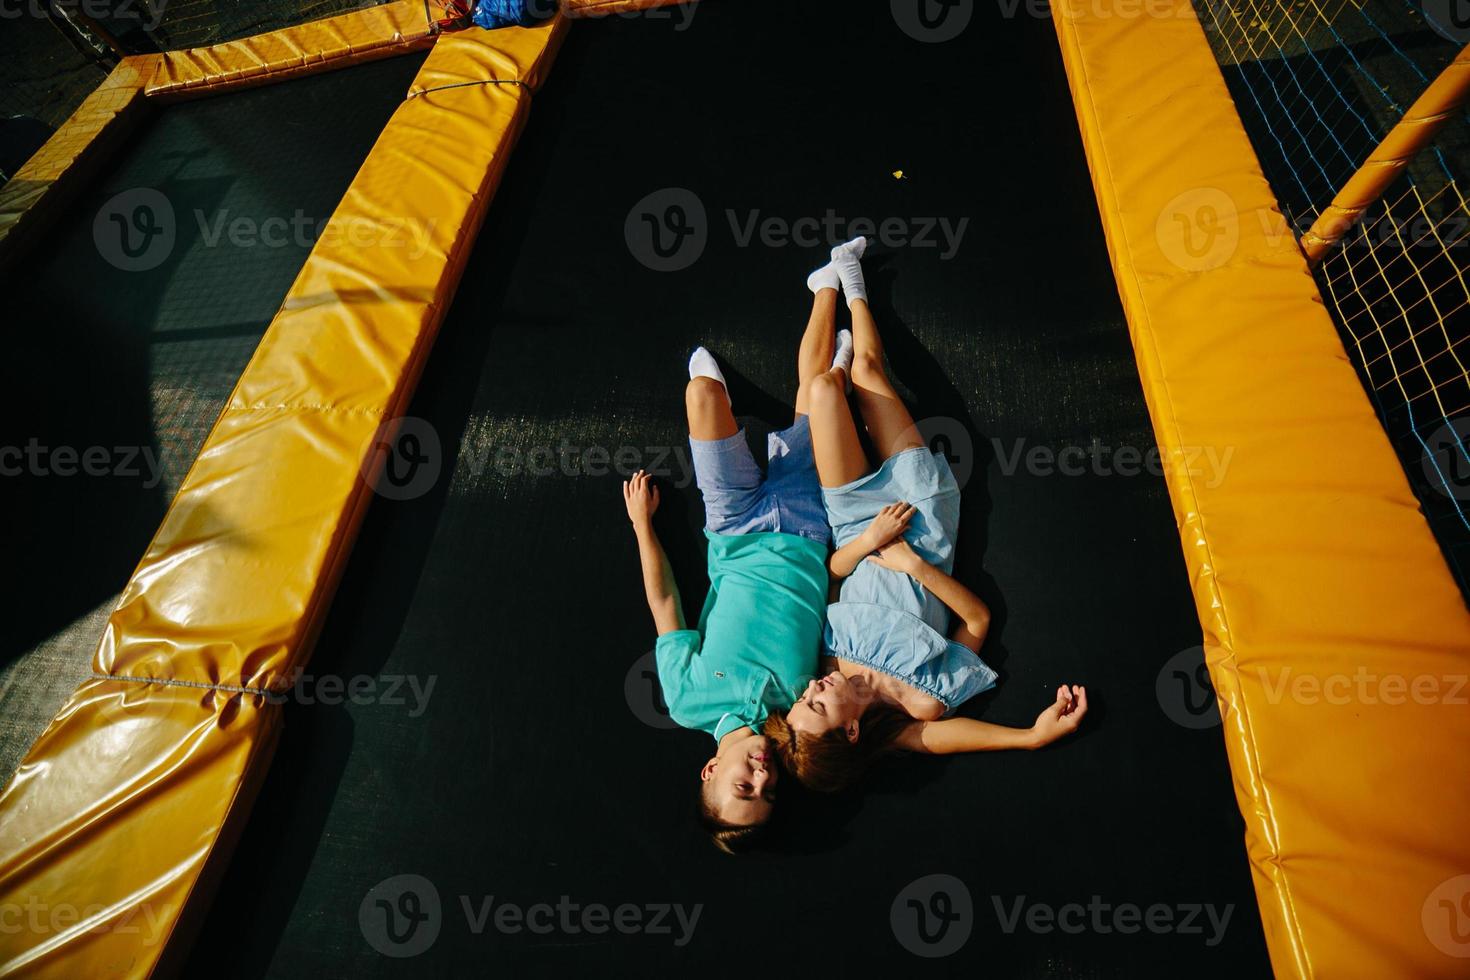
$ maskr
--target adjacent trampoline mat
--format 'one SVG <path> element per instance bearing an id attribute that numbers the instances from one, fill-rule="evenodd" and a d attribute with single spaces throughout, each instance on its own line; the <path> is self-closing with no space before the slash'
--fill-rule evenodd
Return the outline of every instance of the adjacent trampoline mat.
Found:
<path id="1" fill-rule="evenodd" d="M 419 53 L 155 108 L 104 169 L 4 277 L 11 351 L 0 376 L 27 455 L 24 476 L 5 480 L 7 509 L 25 518 L 16 521 L 6 556 L 21 573 L 5 592 L 7 632 L 0 670 L 0 773 L 7 782 L 26 750 L 86 674 L 108 613 L 319 233 L 424 60 Z M 81 461 L 90 450 L 95 476 L 82 472 Z"/>

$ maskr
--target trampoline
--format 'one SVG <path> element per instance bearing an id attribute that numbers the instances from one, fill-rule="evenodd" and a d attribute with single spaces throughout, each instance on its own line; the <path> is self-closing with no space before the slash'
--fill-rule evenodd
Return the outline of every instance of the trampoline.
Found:
<path id="1" fill-rule="evenodd" d="M 813 950 L 812 924 L 847 919 L 858 934 L 887 933 L 891 899 L 913 878 L 945 872 L 1001 895 L 1063 905 L 1077 877 L 1120 902 L 1215 902 L 1237 914 L 1218 947 L 1184 935 L 1131 945 L 1063 935 L 1004 935 L 986 907 L 971 943 L 1001 975 L 1035 975 L 1055 967 L 1134 975 L 1181 962 L 1235 976 L 1267 970 L 1218 734 L 1181 731 L 1154 707 L 1155 650 L 1182 651 L 1200 642 L 1161 478 L 1001 476 L 996 457 L 1034 446 L 1153 446 L 1048 23 L 1000 23 L 942 55 L 885 53 L 890 15 L 805 6 L 777 38 L 756 9 L 708 3 L 683 34 L 658 19 L 592 21 L 572 29 L 478 242 L 411 409 L 449 446 L 443 475 L 423 498 L 374 504 L 312 662 L 313 673 L 440 678 L 422 718 L 408 718 L 413 705 L 290 710 L 279 756 L 202 937 L 193 969 L 277 976 L 393 970 L 360 936 L 359 902 L 379 880 L 410 872 L 432 880 L 446 906 L 445 928 L 414 968 L 442 974 L 720 971 L 759 908 L 771 947 L 790 968 L 903 966 L 905 949 Z M 770 428 L 789 422 L 812 247 L 741 248 L 724 212 L 791 219 L 817 215 L 972 219 L 969 234 L 948 262 L 941 247 L 892 251 L 874 288 L 896 378 L 916 396 L 916 418 L 948 419 L 946 434 L 975 448 L 962 525 L 963 572 L 1005 616 L 989 650 L 1006 679 L 983 710 L 991 720 L 1025 724 L 1063 677 L 1104 692 L 1103 724 L 1064 750 L 898 765 L 858 800 L 811 814 L 835 839 L 800 844 L 802 854 L 731 867 L 692 821 L 692 780 L 708 737 L 648 727 L 629 707 L 625 678 L 653 643 L 613 464 L 603 476 L 588 448 L 637 451 L 640 466 L 666 470 L 669 552 L 693 615 L 703 594 L 702 503 L 672 449 L 687 446 L 682 394 L 688 349 L 705 342 L 733 368 L 735 410 Z M 848 118 L 855 140 L 830 125 L 803 131 L 845 92 L 838 82 L 882 56 L 897 76 L 925 74 L 941 90 L 967 91 L 969 65 L 986 60 L 1019 74 L 1029 95 L 997 110 L 1002 132 L 1049 120 L 1004 166 L 1052 193 L 995 201 L 981 189 L 1002 176 L 982 130 L 955 125 L 902 87 L 865 94 Z M 461 925 L 458 895 L 517 903 L 703 904 L 694 940 L 682 948 L 653 936 L 475 935 Z M 667 186 L 692 190 L 708 211 L 708 246 L 677 276 L 645 268 L 624 242 L 630 208 Z M 1070 269 L 1068 290 L 1014 289 L 1048 264 Z M 257 939 L 223 968 L 210 951 L 243 932 Z M 1006 232 L 1036 226 L 1070 227 L 1065 246 Z M 600 147 L 597 181 L 582 180 L 588 147 Z M 881 856 L 876 874 L 852 872 L 863 853 Z M 1150 840 L 1144 853 L 1098 841 Z M 599 747 L 634 757 L 630 772 Z M 1039 564 L 1037 554 L 1088 558 Z"/>
<path id="2" fill-rule="evenodd" d="M 996 976 L 1316 976 L 1325 933 L 1283 931 L 1261 842 L 1257 741 L 1231 670 L 1280 626 L 1248 589 L 1210 605 L 1231 542 L 1201 570 L 1198 510 L 1180 503 L 1178 421 L 1146 323 L 1161 315 L 1118 232 L 1130 209 L 1107 189 L 1108 116 L 1081 94 L 1085 43 L 1067 25 L 975 4 L 969 29 L 942 45 L 905 36 L 888 5 L 802 1 L 774 23 L 764 7 L 723 0 L 633 17 L 564 21 L 565 38 L 481 31 L 440 37 L 427 57 L 401 36 L 394 57 L 166 107 L 5 270 L 22 318 L 19 396 L 54 443 L 157 446 L 166 464 L 154 485 L 25 486 L 21 554 L 34 575 L 12 594 L 5 677 L 2 816 L 31 810 L 0 852 L 0 895 L 14 903 L 126 851 L 153 877 L 116 901 L 169 920 L 139 945 L 65 932 L 0 937 L 0 976 L 62 976 L 82 965 L 115 975 L 270 977 L 794 971 L 894 972 L 929 966 Z M 808 272 L 835 240 L 874 234 L 868 277 L 893 376 L 933 447 L 948 453 L 964 490 L 957 572 L 996 612 L 985 654 L 1002 681 L 963 713 L 1027 725 L 1060 682 L 1086 684 L 1094 706 L 1081 734 L 1044 751 L 894 761 L 853 794 L 817 798 L 794 792 L 770 848 L 737 860 L 716 852 L 694 822 L 693 778 L 708 738 L 672 728 L 646 673 L 654 637 L 618 492 L 623 473 L 648 467 L 663 480 L 659 527 L 690 615 L 704 598 L 703 508 L 689 469 L 682 393 L 688 350 L 703 343 L 726 365 L 736 414 L 754 435 L 789 423 Z M 434 278 L 395 251 L 369 272 L 301 240 L 279 249 L 220 250 L 190 236 L 156 269 L 133 275 L 98 265 L 92 218 L 134 187 L 159 187 L 186 211 L 325 216 L 383 211 L 373 189 L 448 215 L 429 248 Z M 312 542 L 311 590 L 298 596 L 272 550 L 327 510 L 302 503 L 337 486 L 328 468 L 292 454 L 261 498 L 282 513 L 254 539 L 207 511 L 212 486 L 247 479 L 228 458 L 265 430 L 230 431 L 230 416 L 327 377 L 346 412 L 302 442 L 351 477 Z M 242 597 L 202 639 L 151 627 L 196 549 L 231 536 L 231 568 L 283 583 L 279 630 Z M 45 780 L 129 755 L 113 734 L 191 747 L 147 772 L 199 772 L 187 793 L 120 790 L 118 830 L 88 808 L 89 787 L 43 822 Z M 938 875 L 966 935 L 943 955 L 900 925 L 904 903 Z M 414 437 L 419 470 L 392 484 L 352 462 L 381 438 L 378 415 Z M 520 137 L 514 153 L 422 129 L 425 105 Z M 1188 698 L 1208 693 L 1207 660 L 1227 722 L 1199 723 Z M 1462 608 L 1447 575 L 1414 609 Z M 375 914 L 433 923 L 404 941 Z M 650 248 L 642 228 L 688 233 L 674 249 Z M 361 349 L 360 378 L 330 381 L 333 366 Z M 68 716 L 112 744 L 93 755 Z M 286 381 L 259 372 L 294 350 Z M 1442 616 L 1449 649 L 1470 624 Z M 1239 612 L 1239 628 L 1225 631 L 1211 609 Z M 237 655 L 228 644 L 238 632 L 262 637 Z M 332 295 L 372 311 L 333 313 Z M 1187 688 L 1174 711 L 1164 684 Z M 1168 925 L 1140 926 L 1159 907 Z"/>

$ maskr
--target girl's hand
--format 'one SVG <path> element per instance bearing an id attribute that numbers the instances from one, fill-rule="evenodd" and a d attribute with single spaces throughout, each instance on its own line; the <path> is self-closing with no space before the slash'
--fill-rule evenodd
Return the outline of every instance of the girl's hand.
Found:
<path id="1" fill-rule="evenodd" d="M 628 515 L 635 528 L 647 527 L 660 502 L 659 492 L 650 475 L 641 469 L 623 484 L 623 493 Z"/>
<path id="2" fill-rule="evenodd" d="M 915 576 L 925 562 L 902 537 L 885 545 L 865 559 L 887 569 Z"/>
<path id="3" fill-rule="evenodd" d="M 1034 747 L 1038 748 L 1051 743 L 1076 731 L 1087 711 L 1086 687 L 1061 685 L 1057 690 L 1057 700 L 1039 715 L 1031 731 L 1035 739 Z"/>
<path id="4" fill-rule="evenodd" d="M 900 502 L 883 507 L 864 531 L 865 543 L 870 550 L 877 550 L 903 535 L 908 529 L 912 517 L 916 512 L 916 508 L 908 503 Z"/>

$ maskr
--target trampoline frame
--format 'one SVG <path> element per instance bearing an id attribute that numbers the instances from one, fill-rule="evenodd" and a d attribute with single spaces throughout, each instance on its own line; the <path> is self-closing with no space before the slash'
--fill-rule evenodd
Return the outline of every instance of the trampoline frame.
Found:
<path id="1" fill-rule="evenodd" d="M 1427 941 L 1419 910 L 1439 882 L 1469 870 L 1470 716 L 1442 705 L 1327 705 L 1272 699 L 1269 684 L 1285 670 L 1320 677 L 1355 663 L 1398 674 L 1443 676 L 1470 669 L 1470 617 L 1350 364 L 1256 158 L 1189 0 L 1168 0 L 1131 19 L 1066 1 L 1051 8 L 1201 619 L 1273 968 L 1283 977 L 1398 972 L 1450 976 L 1459 964 Z M 508 156 L 571 16 L 660 7 L 666 0 L 576 0 L 544 27 L 433 36 L 418 0 L 400 2 L 213 48 L 126 60 L 0 196 L 0 260 L 27 240 L 133 126 L 142 100 L 185 98 L 434 47 L 332 220 L 374 221 L 384 215 L 433 218 L 433 247 L 422 261 L 325 240 L 314 248 L 110 619 L 89 679 L 36 743 L 0 800 L 9 837 L 0 852 L 0 904 L 43 893 L 95 911 L 70 927 L 0 955 L 0 976 L 75 976 L 124 961 L 124 976 L 168 969 L 206 903 L 275 746 L 281 710 L 264 696 L 306 661 L 367 504 L 381 426 L 406 406 Z M 1196 256 L 1173 217 L 1224 201 L 1228 250 Z M 1233 448 L 1228 479 L 1208 487 L 1190 469 L 1196 447 Z M 158 935 L 119 932 L 150 908 Z M 106 737 L 126 725 L 128 745 Z"/>

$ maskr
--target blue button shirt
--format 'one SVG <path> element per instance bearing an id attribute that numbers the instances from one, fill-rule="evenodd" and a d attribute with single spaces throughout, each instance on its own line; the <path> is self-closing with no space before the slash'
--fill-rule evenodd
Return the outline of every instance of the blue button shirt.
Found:
<path id="1" fill-rule="evenodd" d="M 889 674 L 942 702 L 948 714 L 966 700 L 994 686 L 998 675 L 969 648 L 947 638 L 951 610 L 910 576 L 862 561 L 841 586 L 841 601 L 829 607 L 824 643 L 830 655 Z M 960 492 L 947 460 L 920 446 L 891 456 L 878 470 L 844 486 L 823 491 L 837 546 L 845 545 L 862 533 L 882 507 L 901 500 L 917 508 L 904 538 L 924 560 L 947 573 L 952 572 L 960 512 Z"/>
<path id="2" fill-rule="evenodd" d="M 995 686 L 998 675 L 969 648 L 944 636 L 914 613 L 890 606 L 844 600 L 829 607 L 825 644 L 830 655 L 886 673 L 931 696 L 945 706 L 947 716 L 964 701 Z"/>

